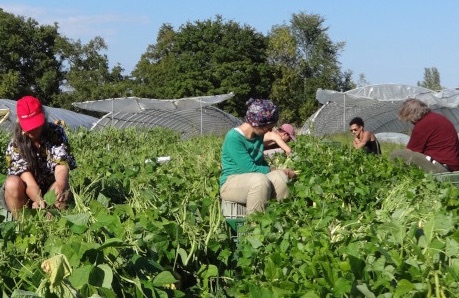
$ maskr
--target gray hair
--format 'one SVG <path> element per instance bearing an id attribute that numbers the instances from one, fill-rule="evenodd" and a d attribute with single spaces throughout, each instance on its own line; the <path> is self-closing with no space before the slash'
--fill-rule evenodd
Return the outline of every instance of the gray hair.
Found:
<path id="1" fill-rule="evenodd" d="M 398 117 L 399 115 L 400 120 L 410 122 L 414 124 L 421 120 L 425 115 L 431 111 L 425 103 L 420 100 L 414 98 L 410 98 L 406 100 L 405 100 L 401 106 L 398 112 Z"/>

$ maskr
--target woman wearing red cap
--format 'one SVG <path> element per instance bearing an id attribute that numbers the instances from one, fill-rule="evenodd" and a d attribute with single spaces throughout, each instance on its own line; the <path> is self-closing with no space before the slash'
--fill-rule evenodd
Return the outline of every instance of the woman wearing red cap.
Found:
<path id="1" fill-rule="evenodd" d="M 11 212 L 16 219 L 17 213 L 22 207 L 45 208 L 43 196 L 48 190 L 55 190 L 56 200 L 55 206 L 61 209 L 64 208 L 69 194 L 69 170 L 76 167 L 75 159 L 70 153 L 68 140 L 62 127 L 50 122 L 46 122 L 42 107 L 38 99 L 31 96 L 25 96 L 17 101 L 16 109 L 18 122 L 15 128 L 14 136 L 6 148 L 7 170 L 7 178 L 1 189 L 0 200 L 3 208 Z"/>
<path id="2" fill-rule="evenodd" d="M 246 205 L 247 214 L 257 211 L 261 211 L 265 209 L 265 205 L 270 198 L 275 198 L 280 201 L 287 197 L 288 193 L 287 181 L 295 176 L 295 171 L 288 169 L 278 170 L 270 168 L 263 156 L 263 135 L 272 130 L 278 119 L 278 108 L 269 100 L 256 99 L 251 99 L 247 102 L 248 108 L 244 123 L 228 132 L 223 143 L 221 156 L 222 170 L 220 178 L 220 195 L 222 200 L 234 202 Z"/>

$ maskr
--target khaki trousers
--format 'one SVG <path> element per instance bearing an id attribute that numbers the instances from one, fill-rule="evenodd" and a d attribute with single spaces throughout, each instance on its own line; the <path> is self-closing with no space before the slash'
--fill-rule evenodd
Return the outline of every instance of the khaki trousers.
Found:
<path id="1" fill-rule="evenodd" d="M 397 149 L 392 152 L 390 156 L 390 160 L 398 158 L 402 159 L 405 163 L 409 165 L 413 164 L 417 166 L 425 172 L 438 173 L 449 172 L 447 168 L 440 163 L 437 162 L 433 163 L 427 159 L 427 156 L 421 153 L 415 152 L 408 149 Z"/>
<path id="2" fill-rule="evenodd" d="M 287 184 L 288 178 L 286 174 L 281 170 L 275 170 L 267 174 L 257 173 L 248 173 L 244 174 L 230 175 L 222 186 L 220 191 L 220 195 L 223 200 L 230 201 L 246 205 L 247 214 L 257 211 L 261 211 L 265 210 L 266 202 L 272 198 L 276 198 L 279 202 L 288 196 L 288 188 Z"/>

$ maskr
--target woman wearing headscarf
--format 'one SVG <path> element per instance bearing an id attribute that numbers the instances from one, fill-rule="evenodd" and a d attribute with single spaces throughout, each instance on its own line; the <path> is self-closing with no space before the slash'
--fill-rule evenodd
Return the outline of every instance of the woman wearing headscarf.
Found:
<path id="1" fill-rule="evenodd" d="M 2 208 L 12 212 L 13 216 L 17 218 L 17 211 L 23 207 L 44 208 L 46 204 L 43 199 L 44 194 L 49 190 L 54 190 L 56 197 L 55 206 L 61 209 L 65 207 L 69 192 L 69 170 L 76 167 L 75 159 L 70 153 L 69 143 L 63 128 L 51 122 L 47 122 L 41 104 L 38 99 L 32 96 L 25 96 L 17 101 L 16 109 L 18 120 L 13 137 L 6 148 L 7 170 L 7 178 L 0 191 L 0 200 Z"/>
<path id="2" fill-rule="evenodd" d="M 258 99 L 251 99 L 247 102 L 248 108 L 246 114 L 245 121 L 239 126 L 230 130 L 226 135 L 222 148 L 221 162 L 222 166 L 222 172 L 220 178 L 220 194 L 222 199 L 226 201 L 230 201 L 246 205 L 247 214 L 257 211 L 263 211 L 268 200 L 275 197 L 278 201 L 282 200 L 288 196 L 288 189 L 287 185 L 288 179 L 295 177 L 295 172 L 290 169 L 277 170 L 270 168 L 263 155 L 263 135 L 272 130 L 278 120 L 278 108 L 270 100 Z"/>

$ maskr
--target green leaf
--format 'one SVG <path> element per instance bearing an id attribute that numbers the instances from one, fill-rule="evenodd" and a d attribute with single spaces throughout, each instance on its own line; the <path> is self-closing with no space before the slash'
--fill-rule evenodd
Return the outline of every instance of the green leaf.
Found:
<path id="1" fill-rule="evenodd" d="M 290 242 L 284 239 L 284 241 L 283 239 L 280 245 L 280 249 L 282 252 L 286 252 L 290 245 Z"/>
<path id="2" fill-rule="evenodd" d="M 77 225 L 84 226 L 88 224 L 89 219 L 90 215 L 87 213 L 80 213 L 78 214 L 72 214 L 64 216 L 69 222 L 75 225 Z"/>
<path id="3" fill-rule="evenodd" d="M 361 279 L 363 275 L 364 269 L 366 264 L 364 260 L 360 258 L 350 255 L 349 256 L 349 263 L 352 271 L 356 277 L 356 278 Z"/>
<path id="4" fill-rule="evenodd" d="M 264 274 L 267 280 L 273 280 L 279 278 L 279 277 L 277 274 L 278 270 L 278 266 L 275 265 L 271 259 L 267 259 L 265 262 L 264 270 Z"/>
<path id="5" fill-rule="evenodd" d="M 269 298 L 274 297 L 273 293 L 268 288 L 261 286 L 260 286 L 253 284 L 249 284 L 249 292 L 252 298 L 253 297 L 258 297 Z"/>
<path id="6" fill-rule="evenodd" d="M 349 293 L 352 287 L 352 282 L 343 278 L 338 278 L 334 283 L 333 288 L 333 292 L 334 296 L 345 296 L 345 294 Z"/>
<path id="7" fill-rule="evenodd" d="M 385 264 L 386 259 L 383 257 L 381 257 L 377 259 L 372 265 L 373 270 L 377 272 L 382 272 L 384 270 Z"/>
<path id="8" fill-rule="evenodd" d="M 313 292 L 307 292 L 307 293 L 301 296 L 301 298 L 320 298 L 320 296 Z"/>
<path id="9" fill-rule="evenodd" d="M 258 238 L 250 237 L 248 237 L 247 240 L 249 241 L 253 248 L 257 249 L 258 248 L 264 245 L 262 243 Z"/>
<path id="10" fill-rule="evenodd" d="M 405 279 L 401 279 L 403 280 L 398 281 L 397 286 L 395 290 L 395 296 L 401 297 L 405 295 L 406 294 L 410 293 L 414 288 L 413 284 L 407 280 Z"/>
<path id="11" fill-rule="evenodd" d="M 97 201 L 103 205 L 103 206 L 108 207 L 109 203 L 110 203 L 110 199 L 105 196 L 104 194 L 100 193 L 99 193 L 97 197 Z"/>
<path id="12" fill-rule="evenodd" d="M 50 190 L 45 194 L 43 198 L 47 204 L 49 206 L 53 206 L 56 201 L 56 197 L 55 190 L 53 189 L 51 190 Z"/>
<path id="13" fill-rule="evenodd" d="M 88 227 L 87 226 L 75 225 L 75 224 L 71 226 L 70 229 L 73 233 L 80 235 L 84 233 L 84 231 L 85 233 Z"/>
<path id="14" fill-rule="evenodd" d="M 180 247 L 177 251 L 177 252 L 180 256 L 183 264 L 185 264 L 186 261 L 188 256 L 187 252 L 182 248 Z"/>
<path id="15" fill-rule="evenodd" d="M 164 291 L 159 289 L 155 289 L 155 296 L 156 294 L 158 298 L 167 298 L 171 297 L 167 294 L 168 293 Z"/>
<path id="16" fill-rule="evenodd" d="M 88 283 L 94 286 L 107 288 L 110 289 L 112 288 L 113 274 L 112 269 L 106 264 L 101 264 L 97 266 L 92 266 L 91 270 L 88 277 Z"/>
<path id="17" fill-rule="evenodd" d="M 211 265 L 201 265 L 201 266 L 198 272 L 198 275 L 206 278 L 219 276 L 218 275 L 218 269 L 215 265 L 209 264 Z"/>
<path id="18" fill-rule="evenodd" d="M 459 280 L 459 259 L 453 259 L 452 258 L 450 267 L 448 268 L 448 272 L 457 280 Z"/>
<path id="19" fill-rule="evenodd" d="M 72 273 L 68 278 L 74 288 L 79 289 L 85 285 L 88 284 L 89 278 L 89 276 L 94 266 L 90 265 L 84 265 L 84 266 L 74 269 Z"/>
<path id="20" fill-rule="evenodd" d="M 94 269 L 93 270 L 90 277 L 91 278 L 90 283 L 94 284 L 92 279 L 94 276 L 98 276 L 96 277 L 98 280 L 97 285 L 98 285 L 105 288 L 110 289 L 112 288 L 113 274 L 113 272 L 111 268 L 106 264 L 100 264 Z M 95 270 L 95 275 L 93 275 L 93 274 Z"/>
<path id="21" fill-rule="evenodd" d="M 171 272 L 167 271 L 164 271 L 160 273 L 153 279 L 153 285 L 156 286 L 163 286 L 172 284 L 178 281 L 174 278 L 174 277 Z"/>
<path id="22" fill-rule="evenodd" d="M 116 294 L 112 289 L 108 289 L 103 287 L 102 288 L 98 288 L 97 290 L 100 297 L 109 298 L 117 298 Z M 94 297 L 92 298 L 96 298 L 98 297 Z"/>
<path id="23" fill-rule="evenodd" d="M 364 294 L 366 298 L 376 298 L 375 294 L 370 291 L 365 283 L 364 284 L 358 285 L 357 284 L 357 289 L 363 294 Z"/>

